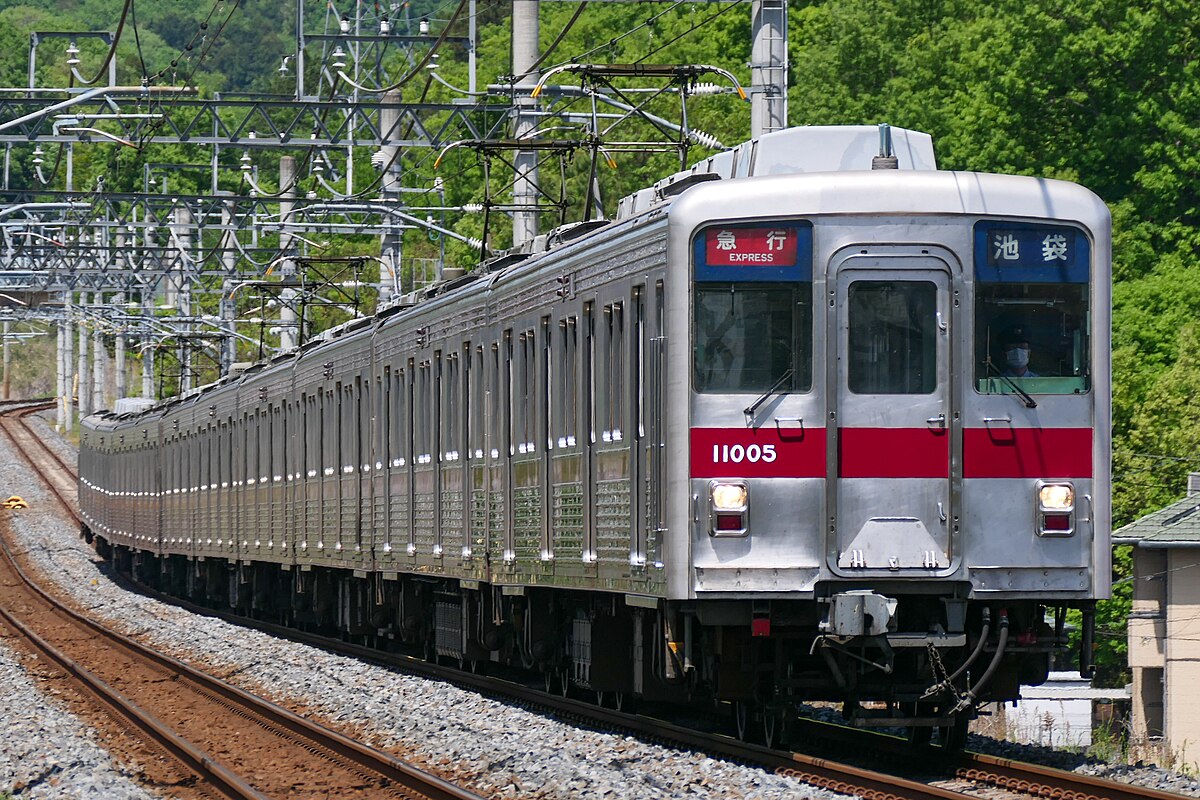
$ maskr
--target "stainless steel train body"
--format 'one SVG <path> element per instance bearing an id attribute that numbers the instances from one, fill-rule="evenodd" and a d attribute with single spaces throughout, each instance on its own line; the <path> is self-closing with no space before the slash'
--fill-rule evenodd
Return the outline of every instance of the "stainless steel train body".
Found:
<path id="1" fill-rule="evenodd" d="M 566 229 L 282 357 L 145 412 L 88 418 L 81 445 L 81 498 L 89 535 L 145 580 L 208 602 L 382 641 L 404 640 L 446 657 L 521 663 L 567 685 L 631 694 L 710 694 L 768 720 L 795 698 L 841 698 L 854 711 L 878 700 L 892 716 L 938 724 L 1044 677 L 1051 653 L 1065 646 L 1065 609 L 1082 608 L 1086 650 L 1092 604 L 1109 593 L 1110 223 L 1105 205 L 1078 185 L 1041 179 L 935 170 L 928 136 L 896 130 L 898 169 L 871 169 L 874 128 L 817 128 L 772 133 L 625 199 L 618 220 Z M 1008 350 L 1025 350 L 1027 365 L 1009 365 Z"/>

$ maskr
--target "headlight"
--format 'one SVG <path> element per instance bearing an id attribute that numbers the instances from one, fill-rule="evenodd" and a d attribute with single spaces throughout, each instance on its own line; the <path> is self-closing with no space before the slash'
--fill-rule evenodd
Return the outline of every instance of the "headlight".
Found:
<path id="1" fill-rule="evenodd" d="M 1038 496 L 1040 508 L 1045 511 L 1071 511 L 1074 506 L 1074 487 L 1069 484 L 1044 484 L 1038 490 Z"/>
<path id="2" fill-rule="evenodd" d="M 713 483 L 711 487 L 711 498 L 714 511 L 739 511 L 745 509 L 748 493 L 746 485 L 731 483 Z"/>
<path id="3" fill-rule="evenodd" d="M 746 483 L 741 481 L 736 482 L 711 481 L 710 486 L 709 535 L 716 537 L 745 537 L 749 533 L 748 510 L 748 488 Z"/>

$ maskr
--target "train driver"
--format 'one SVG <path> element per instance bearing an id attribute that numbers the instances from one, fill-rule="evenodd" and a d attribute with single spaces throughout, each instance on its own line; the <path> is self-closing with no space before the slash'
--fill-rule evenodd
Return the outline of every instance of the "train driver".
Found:
<path id="1" fill-rule="evenodd" d="M 1003 371 L 1003 376 L 1024 378 L 1029 377 L 1040 377 L 1038 373 L 1029 368 L 1031 349 L 1028 335 L 1023 327 L 1018 326 L 1008 329 L 1002 343 L 1005 356 L 1005 363 Z"/>

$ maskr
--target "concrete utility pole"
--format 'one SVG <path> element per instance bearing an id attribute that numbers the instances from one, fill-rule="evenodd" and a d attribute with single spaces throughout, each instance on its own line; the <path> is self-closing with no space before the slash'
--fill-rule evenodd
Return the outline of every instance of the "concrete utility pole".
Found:
<path id="1" fill-rule="evenodd" d="M 91 370 L 91 361 L 89 357 L 89 336 L 87 328 L 81 321 L 79 326 L 78 347 L 78 364 L 77 369 L 78 381 L 76 389 L 80 416 L 85 417 L 92 413 Z M 79 306 L 83 308 L 87 303 L 85 295 L 81 293 Z"/>
<path id="2" fill-rule="evenodd" d="M 152 338 L 142 342 L 142 397 L 146 399 L 157 399 L 154 385 L 155 359 L 155 345 Z M 145 290 L 142 295 L 143 313 L 148 319 L 152 319 L 154 314 L 154 299 L 152 290 Z"/>
<path id="3" fill-rule="evenodd" d="M 296 293 L 294 289 L 283 289 L 280 296 L 280 346 L 283 351 L 291 350 L 298 346 L 297 318 L 295 309 Z M 280 215 L 281 225 L 291 225 L 295 198 L 296 162 L 293 156 L 282 156 L 279 161 L 280 183 L 283 198 L 280 202 Z M 298 269 L 295 260 L 289 257 L 283 260 L 278 273 L 283 281 L 293 280 Z M 290 233 L 282 233 L 280 239 L 280 249 L 284 252 L 291 248 L 294 240 Z"/>
<path id="4" fill-rule="evenodd" d="M 114 340 L 115 374 L 115 399 L 120 399 L 126 396 L 127 386 L 127 365 L 126 358 L 127 336 L 123 327 L 117 330 Z M 119 269 L 128 270 L 132 264 L 126 249 L 127 239 L 125 233 L 118 233 L 116 237 L 117 253 L 116 262 Z M 127 314 L 126 305 L 128 295 L 124 293 L 119 293 L 114 296 L 114 305 L 122 315 Z"/>
<path id="5" fill-rule="evenodd" d="M 787 0 L 752 0 L 752 72 L 751 87 L 752 113 L 751 138 L 757 138 L 764 134 L 786 128 L 788 124 L 787 103 Z"/>
<path id="6" fill-rule="evenodd" d="M 93 328 L 92 339 L 93 362 L 92 377 L 92 398 L 91 407 L 94 412 L 106 408 L 104 393 L 106 378 L 106 354 L 103 341 L 103 334 L 98 324 Z M 102 293 L 98 292 L 93 294 L 93 306 L 96 320 L 100 319 L 104 313 Z"/>
<path id="7" fill-rule="evenodd" d="M 182 205 L 174 211 L 172 221 L 173 241 L 168 244 L 170 248 L 177 251 L 179 265 L 168 285 L 174 293 L 174 298 L 168 297 L 168 304 L 174 306 L 184 318 L 191 317 L 191 287 L 189 277 L 192 246 L 192 233 L 194 222 L 190 209 Z M 192 342 L 185 337 L 180 343 L 179 352 L 180 377 L 178 390 L 181 395 L 192 389 Z"/>
<path id="8" fill-rule="evenodd" d="M 388 302 L 399 286 L 397 279 L 400 274 L 402 250 L 402 229 L 397 229 L 394 217 L 387 215 L 384 224 L 387 230 L 382 236 L 380 273 L 378 288 L 380 305 Z M 402 204 L 400 147 L 389 145 L 380 149 L 384 173 L 382 183 L 382 195 L 386 203 Z M 383 105 L 380 112 L 382 136 L 388 139 L 396 139 L 399 133 L 397 129 L 400 118 L 399 105 L 403 100 L 400 91 L 391 91 L 383 94 Z"/>
<path id="9" fill-rule="evenodd" d="M 56 325 L 57 340 L 56 345 L 56 422 L 55 429 L 59 432 L 64 431 L 67 406 L 65 386 L 65 369 L 64 365 L 65 349 L 65 324 L 60 320 Z"/>
<path id="10" fill-rule="evenodd" d="M 539 0 L 513 0 L 512 24 L 513 72 L 517 78 L 515 86 L 514 138 L 520 139 L 531 134 L 536 127 L 536 117 L 532 114 L 537 104 L 531 94 L 538 81 L 538 74 L 532 70 L 538 58 L 539 18 Z M 538 176 L 536 151 L 518 151 L 515 156 L 516 176 L 513 192 L 515 206 L 530 208 L 513 212 L 513 243 L 518 244 L 538 235 L 538 222 L 536 209 Z"/>
<path id="11" fill-rule="evenodd" d="M 236 326 L 236 303 L 230 296 L 236 283 L 230 278 L 226 278 L 222 283 L 221 298 L 219 304 L 220 323 L 225 336 L 222 340 L 220 354 L 220 375 L 227 375 L 236 359 L 237 343 L 235 334 Z M 237 236 L 234 204 L 231 202 L 222 204 L 222 225 L 227 229 L 222 242 L 224 248 L 221 259 L 226 274 L 231 276 L 236 274 L 237 258 L 233 240 Z"/>
<path id="12" fill-rule="evenodd" d="M 115 380 L 114 389 L 115 399 L 125 398 L 127 392 L 126 335 L 123 331 L 119 330 L 114 337 Z M 114 305 L 119 308 L 124 307 L 126 294 L 118 294 L 114 301 Z"/>
<path id="13" fill-rule="evenodd" d="M 64 424 L 64 431 L 69 432 L 73 430 L 74 410 L 73 400 L 75 388 L 74 349 L 74 325 L 71 321 L 72 306 L 73 300 L 71 292 L 66 292 L 64 298 L 64 311 L 66 318 L 64 325 L 63 367 L 64 377 L 64 387 L 63 400 L 65 413 Z"/>

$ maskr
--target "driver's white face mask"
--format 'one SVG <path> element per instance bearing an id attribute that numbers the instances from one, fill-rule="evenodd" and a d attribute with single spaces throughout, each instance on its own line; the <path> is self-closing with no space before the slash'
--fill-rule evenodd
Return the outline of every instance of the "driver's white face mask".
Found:
<path id="1" fill-rule="evenodd" d="M 1027 366 L 1029 361 L 1029 352 L 1026 348 L 1015 347 L 1007 350 L 1006 356 L 1008 364 L 1014 368 L 1022 368 Z"/>

